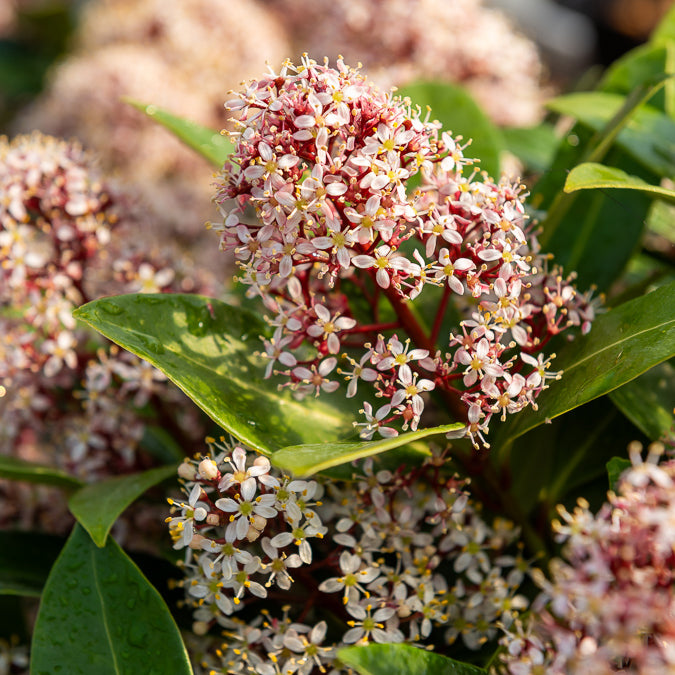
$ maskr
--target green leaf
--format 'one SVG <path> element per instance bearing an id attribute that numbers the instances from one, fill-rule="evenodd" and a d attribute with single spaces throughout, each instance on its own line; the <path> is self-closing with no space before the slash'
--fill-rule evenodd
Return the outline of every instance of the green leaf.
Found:
<path id="1" fill-rule="evenodd" d="M 458 86 L 442 82 L 417 81 L 400 88 L 396 93 L 402 97 L 409 97 L 414 104 L 419 106 L 424 110 L 427 106 L 431 108 L 431 117 L 441 122 L 444 130 L 451 132 L 453 136 L 462 135 L 465 141 L 472 139 L 471 145 L 465 149 L 465 156 L 481 159 L 479 167 L 492 176 L 499 176 L 500 170 L 499 156 L 503 148 L 503 140 L 498 129 L 464 89 Z"/>
<path id="2" fill-rule="evenodd" d="M 274 465 L 300 476 L 307 476 L 349 462 L 367 457 L 403 446 L 429 436 L 449 433 L 463 428 L 465 424 L 459 423 L 423 429 L 399 435 L 395 437 L 366 442 L 334 443 L 336 442 L 290 446 L 273 453 L 271 460 Z M 428 450 L 425 454 L 431 454 Z"/>
<path id="3" fill-rule="evenodd" d="M 220 168 L 233 150 L 233 146 L 228 137 L 211 128 L 206 127 L 195 122 L 175 115 L 152 104 L 145 104 L 126 97 L 125 101 L 163 126 L 171 132 L 185 144 L 196 151 L 215 166 Z"/>
<path id="4" fill-rule="evenodd" d="M 339 660 L 358 671 L 362 675 L 486 675 L 486 671 L 473 665 L 459 662 L 446 657 L 442 655 L 406 644 L 380 644 L 372 643 L 366 646 L 356 646 L 339 649 L 338 656 Z"/>
<path id="5" fill-rule="evenodd" d="M 161 464 L 178 463 L 185 457 L 186 453 L 166 429 L 155 426 L 146 426 L 141 441 L 141 448 L 157 459 Z"/>
<path id="6" fill-rule="evenodd" d="M 576 167 L 569 173 L 564 186 L 564 192 L 569 193 L 581 190 L 602 188 L 638 190 L 653 198 L 658 198 L 675 203 L 675 190 L 672 190 L 649 184 L 638 177 L 630 175 L 620 169 L 595 163 L 585 163 Z"/>
<path id="7" fill-rule="evenodd" d="M 598 189 L 591 191 L 581 191 L 570 194 L 562 193 L 571 202 L 560 224 L 545 244 L 545 250 L 553 254 L 556 262 L 564 267 L 566 273 L 577 272 L 577 287 L 583 289 L 593 284 L 602 291 L 608 289 L 621 273 L 638 246 L 652 201 L 643 193 L 635 190 L 618 193 L 611 190 Z M 658 181 L 657 174 L 650 174 L 619 148 L 613 148 L 606 157 L 607 162 L 635 175 L 641 175 L 646 182 Z M 603 255 L 597 255 L 600 249 Z"/>
<path id="8" fill-rule="evenodd" d="M 111 538 L 103 549 L 97 548 L 81 526 L 77 524 L 54 566 L 45 586 L 35 628 L 31 658 L 31 675 L 50 675 L 59 671 L 71 675 L 122 675 L 155 674 L 190 675 L 192 671 L 179 631 L 167 607 L 156 589 L 150 585 L 138 568 Z"/>
<path id="9" fill-rule="evenodd" d="M 670 43 L 675 42 L 675 7 L 672 7 L 666 14 L 650 37 L 651 44 Z"/>
<path id="10" fill-rule="evenodd" d="M 260 316 L 212 299 L 191 295 L 148 294 L 121 296 L 94 301 L 78 309 L 74 314 L 114 342 L 158 367 L 218 424 L 242 442 L 267 454 L 284 446 L 339 440 L 353 435 L 354 403 L 343 397 L 335 396 L 347 410 L 341 410 L 313 397 L 298 402 L 286 391 L 276 392 L 273 380 L 264 380 L 263 360 L 253 355 L 262 346 L 257 337 L 266 332 L 268 327 Z"/>
<path id="11" fill-rule="evenodd" d="M 39 596 L 42 590 L 51 568 L 63 546 L 64 540 L 59 537 L 39 533 L 4 530 L 0 532 L 0 595 Z"/>
<path id="12" fill-rule="evenodd" d="M 675 403 L 675 360 L 670 360 L 650 369 L 642 375 L 610 393 L 613 402 L 632 423 L 636 426 L 651 440 L 663 439 L 675 433 L 674 423 Z"/>
<path id="13" fill-rule="evenodd" d="M 118 517 L 131 503 L 151 487 L 176 473 L 176 466 L 164 466 L 141 473 L 124 476 L 120 476 L 96 483 L 89 484 L 76 492 L 70 497 L 68 504 L 71 512 L 86 530 L 98 547 L 104 547 L 110 530 Z"/>
<path id="14" fill-rule="evenodd" d="M 607 462 L 606 466 L 609 484 L 609 489 L 612 491 L 616 491 L 619 478 L 624 471 L 633 465 L 629 459 L 618 457 L 614 457 Z"/>
<path id="15" fill-rule="evenodd" d="M 629 122 L 618 132 L 617 143 L 635 159 L 649 169 L 664 177 L 675 176 L 675 122 L 656 108 L 644 104 L 631 113 Z M 622 108 L 626 101 L 625 97 L 618 94 L 603 92 L 586 92 L 570 94 L 553 99 L 546 105 L 556 112 L 574 117 L 587 126 L 596 131 L 602 130 Z M 600 158 L 587 158 L 596 162 Z"/>
<path id="16" fill-rule="evenodd" d="M 69 490 L 77 489 L 83 485 L 82 481 L 59 469 L 26 461 L 18 458 L 7 456 L 0 456 L 0 477 L 11 480 L 28 482 L 37 484 L 50 485 Z"/>
<path id="17" fill-rule="evenodd" d="M 603 77 L 600 87 L 602 91 L 627 95 L 636 88 L 665 73 L 672 74 L 675 70 L 675 43 L 671 42 L 660 44 L 646 44 L 632 50 L 611 65 Z M 650 106 L 658 109 L 673 117 L 675 110 L 675 80 L 670 79 L 666 82 L 662 91 L 658 92 L 650 101 Z"/>
<path id="18" fill-rule="evenodd" d="M 505 128 L 501 130 L 505 144 L 506 149 L 520 159 L 530 171 L 542 172 L 550 167 L 560 142 L 552 124 L 544 123 L 535 127 L 527 128 Z"/>
<path id="19" fill-rule="evenodd" d="M 529 408 L 513 416 L 498 430 L 499 440 L 513 439 L 547 421 L 609 392 L 630 381 L 655 365 L 675 356 L 675 282 L 648 294 L 619 306 L 596 318 L 590 334 L 569 344 L 555 361 L 555 368 L 563 371 L 562 379 L 538 398 L 538 411 Z"/>

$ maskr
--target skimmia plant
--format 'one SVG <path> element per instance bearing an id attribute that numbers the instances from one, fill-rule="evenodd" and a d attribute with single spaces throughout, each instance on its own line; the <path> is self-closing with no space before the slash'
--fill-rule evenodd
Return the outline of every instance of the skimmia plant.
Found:
<path id="1" fill-rule="evenodd" d="M 8 338 L 0 347 L 1 474 L 4 524 L 23 523 L 0 532 L 0 600 L 5 614 L 24 610 L 17 596 L 41 596 L 30 649 L 31 673 L 131 673 L 152 672 L 281 674 L 454 672 L 463 675 L 653 674 L 673 670 L 673 426 L 675 334 L 674 211 L 675 92 L 669 70 L 675 48 L 675 12 L 670 13 L 651 41 L 612 66 L 593 92 L 558 97 L 550 103 L 553 120 L 532 129 L 496 129 L 461 89 L 429 82 L 388 93 L 342 62 L 320 64 L 306 56 L 248 83 L 225 104 L 235 119 L 228 138 L 150 105 L 146 111 L 216 167 L 214 197 L 223 220 L 208 224 L 226 270 L 236 270 L 236 281 L 223 300 L 208 293 L 211 282 L 171 256 L 159 257 L 132 232 L 144 226 L 121 194 L 76 147 L 39 136 L 3 142 L 0 321 Z M 0 662 L 19 673 L 27 661 L 28 636 L 17 630 L 0 645 Z M 505 148 L 520 159 L 525 179 L 491 178 Z M 192 412 L 178 388 L 197 404 Z M 77 520 L 65 545 L 60 537 Z"/>

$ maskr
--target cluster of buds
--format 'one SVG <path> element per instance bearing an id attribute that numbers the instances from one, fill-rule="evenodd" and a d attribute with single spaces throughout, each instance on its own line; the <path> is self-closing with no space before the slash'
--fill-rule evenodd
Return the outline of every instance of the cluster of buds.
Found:
<path id="1" fill-rule="evenodd" d="M 294 480 L 273 470 L 267 457 L 257 456 L 251 463 L 244 448 L 209 439 L 210 457 L 187 460 L 178 468 L 187 502 L 171 500 L 172 514 L 167 519 L 175 548 L 186 549 L 184 589 L 188 604 L 194 606 L 194 632 L 204 635 L 213 627 L 225 629 L 226 641 L 211 658 L 211 673 L 229 672 L 235 661 L 262 675 L 284 672 L 313 673 L 335 666 L 336 650 L 341 646 L 358 643 L 423 642 L 431 638 L 450 645 L 459 637 L 470 650 L 496 637 L 498 624 L 510 625 L 527 603 L 517 592 L 528 566 L 516 550 L 508 554 L 519 534 L 510 522 L 498 518 L 491 524 L 481 517 L 466 491 L 466 482 L 442 475 L 443 458 L 437 455 L 418 467 L 376 471 L 370 459 L 357 470 L 351 482 Z M 273 617 L 265 600 L 285 609 Z"/>
<path id="2" fill-rule="evenodd" d="M 216 198 L 224 217 L 220 247 L 233 252 L 250 296 L 259 296 L 270 313 L 275 335 L 265 341 L 266 375 L 279 374 L 300 395 L 338 389 L 337 373 L 348 380 L 347 396 L 355 396 L 359 379 L 369 383 L 383 403 L 377 410 L 364 403 L 363 437 L 390 436 L 418 426 L 424 406 L 423 393 L 434 389 L 466 427 L 475 444 L 483 435 L 493 414 L 503 417 L 533 404 L 549 379 L 558 377 L 541 351 L 551 337 L 573 324 L 588 332 L 595 311 L 589 295 L 581 295 L 541 253 L 525 215 L 523 187 L 505 180 L 496 184 L 463 155 L 464 145 L 411 107 L 410 102 L 382 92 L 339 59 L 335 70 L 304 57 L 299 67 L 286 62 L 280 71 L 253 82 L 228 107 L 239 114 L 235 152 L 224 166 Z M 438 346 L 448 302 L 452 296 L 467 316 L 442 349 Z M 440 290 L 425 329 L 409 303 L 417 299 L 429 310 L 423 291 L 432 286 Z M 411 193 L 408 181 L 414 176 L 421 184 Z M 353 368 L 338 368 L 339 357 Z"/>
<path id="3" fill-rule="evenodd" d="M 543 591 L 533 604 L 541 611 L 533 612 L 528 626 L 516 621 L 502 642 L 506 649 L 502 666 L 511 675 L 567 675 L 628 673 L 635 675 L 654 675 L 670 672 L 675 668 L 675 621 L 675 532 L 672 525 L 675 511 L 675 461 L 657 464 L 664 446 L 654 443 L 645 462 L 640 457 L 641 446 L 636 443 L 629 448 L 633 466 L 620 477 L 617 493 L 609 492 L 607 501 L 595 516 L 586 501 L 580 500 L 573 514 L 560 507 L 562 521 L 555 523 L 559 540 L 565 542 L 563 557 L 552 564 L 550 582 L 541 574 L 535 577 Z"/>
<path id="4" fill-rule="evenodd" d="M 143 418 L 139 412 L 150 401 L 163 401 L 168 408 L 184 400 L 160 372 L 130 354 L 119 351 L 75 322 L 71 311 L 81 304 L 109 293 L 188 291 L 175 270 L 181 265 L 168 265 L 150 249 L 142 250 L 136 232 L 140 227 L 124 197 L 105 182 L 93 159 L 77 145 L 35 133 L 12 140 L 0 139 L 0 332 L 3 337 L 0 346 L 0 452 L 56 464 L 90 480 L 97 475 L 138 469 L 137 451 L 146 424 L 154 418 L 146 407 Z"/>

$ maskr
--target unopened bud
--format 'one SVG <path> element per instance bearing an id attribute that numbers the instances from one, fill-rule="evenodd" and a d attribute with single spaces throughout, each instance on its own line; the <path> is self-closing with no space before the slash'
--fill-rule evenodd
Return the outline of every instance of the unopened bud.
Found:
<path id="1" fill-rule="evenodd" d="M 219 476 L 219 472 L 216 463 L 212 460 L 207 458 L 202 460 L 199 464 L 198 468 L 200 476 L 207 480 L 214 480 Z"/>
<path id="2" fill-rule="evenodd" d="M 207 524 L 212 526 L 216 526 L 220 524 L 220 517 L 218 514 L 212 513 L 206 517 L 206 522 Z"/>
<path id="3" fill-rule="evenodd" d="M 196 476 L 196 470 L 194 466 L 191 462 L 187 461 L 180 464 L 177 471 L 179 477 L 188 480 L 194 480 Z"/>
<path id="4" fill-rule="evenodd" d="M 201 543 L 206 539 L 202 535 L 194 533 L 188 547 L 194 550 L 201 550 Z"/>

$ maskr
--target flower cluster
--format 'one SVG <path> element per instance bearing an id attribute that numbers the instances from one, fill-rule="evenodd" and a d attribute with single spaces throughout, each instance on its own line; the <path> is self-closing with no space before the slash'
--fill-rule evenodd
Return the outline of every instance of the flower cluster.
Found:
<path id="1" fill-rule="evenodd" d="M 425 119 L 409 103 L 382 92 L 339 59 L 336 70 L 305 57 L 299 67 L 287 62 L 280 71 L 253 82 L 227 106 L 239 114 L 235 153 L 223 168 L 216 200 L 222 209 L 221 247 L 234 253 L 250 296 L 260 296 L 270 312 L 274 335 L 264 343 L 268 377 L 278 372 L 298 395 L 338 389 L 337 373 L 349 381 L 347 396 L 355 396 L 359 380 L 367 381 L 384 403 L 376 410 L 365 401 L 363 437 L 396 435 L 399 429 L 417 429 L 424 406 L 423 392 L 435 390 L 466 426 L 474 441 L 481 439 L 494 413 L 502 417 L 528 406 L 557 374 L 549 370 L 550 358 L 540 353 L 551 336 L 574 324 L 588 331 L 595 312 L 589 295 L 581 295 L 541 253 L 525 214 L 523 187 L 506 181 L 495 183 L 464 156 L 461 141 Z M 443 348 L 437 345 L 451 296 L 468 316 Z M 408 305 L 431 287 L 436 288 L 431 329 L 425 329 Z M 343 349 L 351 370 L 337 368 Z M 419 177 L 420 186 L 409 195 L 408 180 Z"/>
<path id="2" fill-rule="evenodd" d="M 150 402 L 173 406 L 184 400 L 159 371 L 129 353 L 121 352 L 76 323 L 71 314 L 77 306 L 108 293 L 174 291 L 208 287 L 181 277 L 181 266 L 137 243 L 142 239 L 134 234 L 139 226 L 123 196 L 103 178 L 92 159 L 78 145 L 36 134 L 0 140 L 0 331 L 3 337 L 0 347 L 0 452 L 57 465 L 89 480 L 98 475 L 134 470 L 146 464 L 136 454 L 146 426 L 159 418 L 146 406 Z M 184 419 L 186 440 L 204 432 L 193 413 Z"/>
<path id="3" fill-rule="evenodd" d="M 187 501 L 171 500 L 172 514 L 167 520 L 176 548 L 186 548 L 184 589 L 188 603 L 194 607 L 194 632 L 204 635 L 213 626 L 225 628 L 226 641 L 211 659 L 212 672 L 235 672 L 234 662 L 246 662 L 254 672 L 265 675 L 277 672 L 317 672 L 333 665 L 338 646 L 369 642 L 419 642 L 433 637 L 449 645 L 459 637 L 471 650 L 496 637 L 498 623 L 509 625 L 527 603 L 517 592 L 528 566 L 518 553 L 506 555 L 519 534 L 512 524 L 500 518 L 489 524 L 476 510 L 461 480 L 441 476 L 442 457 L 434 457 L 418 468 L 376 471 L 368 459 L 349 483 L 294 480 L 273 470 L 268 459 L 258 455 L 251 464 L 244 449 L 209 439 L 211 455 L 184 462 L 179 469 Z M 275 617 L 263 600 L 271 599 L 284 610 Z M 342 634 L 338 631 L 329 616 L 343 620 Z"/>
<path id="4" fill-rule="evenodd" d="M 675 510 L 675 464 L 672 460 L 659 465 L 658 459 L 663 449 L 659 444 L 652 445 L 647 461 L 641 461 L 639 443 L 630 448 L 633 466 L 620 477 L 617 494 L 610 492 L 607 501 L 596 515 L 591 514 L 587 503 L 581 499 L 573 513 L 560 509 L 562 520 L 556 527 L 559 539 L 565 542 L 562 560 L 557 559 L 551 567 L 551 581 L 546 580 L 542 574 L 537 579 L 543 591 L 534 604 L 542 610 L 532 616 L 527 626 L 517 623 L 502 641 L 506 648 L 504 666 L 510 675 L 579 675 L 588 673 L 607 675 L 618 672 L 640 675 L 654 675 L 673 671 L 675 664 L 673 641 L 675 634 L 675 532 L 673 525 Z"/>

